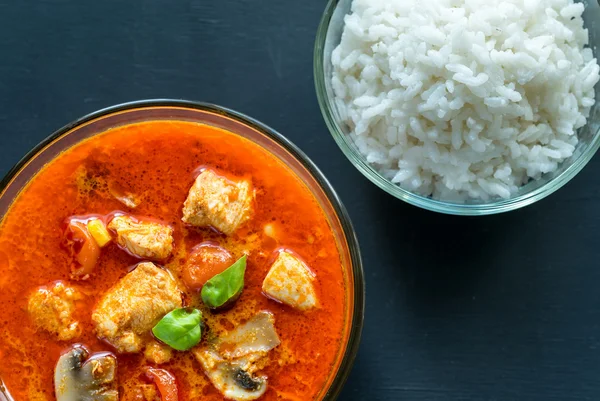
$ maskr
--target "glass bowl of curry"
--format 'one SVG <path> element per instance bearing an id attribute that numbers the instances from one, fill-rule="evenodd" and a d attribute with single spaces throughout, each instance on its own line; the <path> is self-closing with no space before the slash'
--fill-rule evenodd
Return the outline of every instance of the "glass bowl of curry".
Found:
<path id="1" fill-rule="evenodd" d="M 364 313 L 364 278 L 357 240 L 347 213 L 330 184 L 306 155 L 279 133 L 245 115 L 209 104 L 170 100 L 150 100 L 124 104 L 101 110 L 63 127 L 32 150 L 2 179 L 0 198 L 0 302 L 4 307 L 0 326 L 0 400 L 192 400 L 333 400 L 338 396 L 350 370 L 358 348 Z"/>

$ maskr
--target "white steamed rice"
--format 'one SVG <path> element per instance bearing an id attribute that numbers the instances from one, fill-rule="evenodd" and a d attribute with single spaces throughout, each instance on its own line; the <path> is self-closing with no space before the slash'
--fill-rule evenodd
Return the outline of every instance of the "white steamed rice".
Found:
<path id="1" fill-rule="evenodd" d="M 333 74 L 332 81 L 337 108 L 360 152 L 387 178 L 406 189 L 424 195 L 447 200 L 509 198 L 523 183 L 555 170 L 562 161 L 571 156 L 578 141 L 576 130 L 584 125 L 594 102 L 594 86 L 599 80 L 599 66 L 588 45 L 588 32 L 583 27 L 583 5 L 567 0 L 354 0 L 351 14 L 347 15 L 340 45 L 332 53 Z"/>

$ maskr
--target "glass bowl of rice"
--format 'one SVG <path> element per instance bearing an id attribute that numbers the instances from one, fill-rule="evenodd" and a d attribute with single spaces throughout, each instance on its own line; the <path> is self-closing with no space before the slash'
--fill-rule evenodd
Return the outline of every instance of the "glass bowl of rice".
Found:
<path id="1" fill-rule="evenodd" d="M 514 210 L 531 204 L 549 195 L 567 183 L 588 163 L 600 145 L 600 88 L 597 59 L 600 55 L 600 6 L 596 0 L 584 0 L 581 4 L 570 0 L 516 0 L 495 2 L 436 0 L 426 3 L 415 0 L 353 0 L 330 0 L 320 23 L 314 49 L 314 71 L 317 96 L 326 124 L 343 153 L 369 180 L 388 193 L 413 205 L 437 212 L 460 215 L 486 215 Z M 532 27 L 527 17 L 541 14 L 540 22 Z M 486 14 L 480 3 L 494 8 Z M 521 23 L 528 28 L 518 31 Z"/>

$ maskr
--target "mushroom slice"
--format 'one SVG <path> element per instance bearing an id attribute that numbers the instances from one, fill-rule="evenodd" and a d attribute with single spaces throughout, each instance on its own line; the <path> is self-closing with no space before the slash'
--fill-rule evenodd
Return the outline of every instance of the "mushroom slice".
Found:
<path id="1" fill-rule="evenodd" d="M 202 349 L 194 352 L 204 371 L 212 383 L 222 395 L 226 398 L 238 401 L 256 400 L 265 393 L 267 386 L 267 378 L 264 376 L 255 376 L 246 370 L 246 366 L 250 361 L 245 358 L 234 361 L 227 361 L 214 351 L 206 349 Z"/>
<path id="2" fill-rule="evenodd" d="M 279 338 L 275 330 L 273 314 L 262 310 L 245 323 L 237 327 L 219 339 L 213 344 L 213 348 L 204 348 L 193 351 L 205 373 L 216 388 L 227 398 L 239 401 L 253 400 L 259 398 L 265 393 L 267 386 L 267 376 L 255 375 L 262 367 L 268 352 L 280 344 Z"/>
<path id="3" fill-rule="evenodd" d="M 117 364 L 116 357 L 110 353 L 106 352 L 90 355 L 86 348 L 80 345 L 76 345 L 60 357 L 55 368 L 55 391 L 57 401 L 118 401 L 119 397 L 116 380 L 116 370 Z"/>
<path id="4" fill-rule="evenodd" d="M 274 326 L 274 317 L 272 313 L 265 311 L 261 311 L 244 324 L 237 327 L 226 335 L 220 338 L 219 345 L 219 353 L 227 359 L 233 359 L 238 358 L 255 353 L 266 353 L 280 344 L 280 342 Z"/>

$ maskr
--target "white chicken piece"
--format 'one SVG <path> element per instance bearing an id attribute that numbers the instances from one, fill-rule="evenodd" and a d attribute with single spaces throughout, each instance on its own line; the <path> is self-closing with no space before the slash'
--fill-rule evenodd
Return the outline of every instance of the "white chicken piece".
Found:
<path id="1" fill-rule="evenodd" d="M 80 335 L 81 329 L 78 322 L 74 319 L 75 305 L 75 301 L 81 299 L 81 294 L 73 288 L 67 286 L 62 282 L 56 282 L 52 286 L 39 288 L 30 295 L 28 303 L 28 311 L 34 324 L 38 329 L 42 329 L 57 337 L 61 341 L 68 341 L 73 339 Z"/>
<path id="2" fill-rule="evenodd" d="M 95 325 L 96 336 L 110 343 L 121 353 L 134 353 L 143 350 L 145 337 L 164 315 L 173 310 L 182 306 L 182 297 L 175 281 L 166 271 L 149 262 L 143 262 L 119 281 L 101 298 L 92 314 L 92 320 Z"/>
<path id="3" fill-rule="evenodd" d="M 205 347 L 192 351 L 213 385 L 227 398 L 237 401 L 255 400 L 263 395 L 267 388 L 267 376 L 256 375 L 257 371 L 261 370 L 268 361 L 267 355 L 270 350 L 278 346 L 280 342 L 274 326 L 274 316 L 269 312 L 261 311 L 244 324 L 239 326 L 219 339 L 210 347 Z"/>
<path id="4" fill-rule="evenodd" d="M 132 254 L 140 258 L 159 260 L 164 260 L 170 255 L 173 249 L 173 228 L 167 225 L 154 222 L 144 221 L 139 221 L 130 216 L 122 215 L 118 215 L 110 221 L 108 228 L 114 230 L 117 235 L 117 242 L 121 247 L 125 248 Z"/>
<path id="5" fill-rule="evenodd" d="M 302 310 L 307 310 L 315 307 L 319 304 L 314 284 L 315 280 L 315 275 L 302 261 L 287 251 L 283 250 L 279 254 L 269 271 L 263 282 L 262 289 L 265 294 L 274 299 L 297 309 Z"/>
<path id="6" fill-rule="evenodd" d="M 196 179 L 184 204 L 182 221 L 193 226 L 211 226 L 227 235 L 231 235 L 243 224 L 250 219 L 253 210 L 252 203 L 254 195 L 250 182 L 245 180 L 231 181 L 218 175 L 211 170 L 204 170 Z"/>

